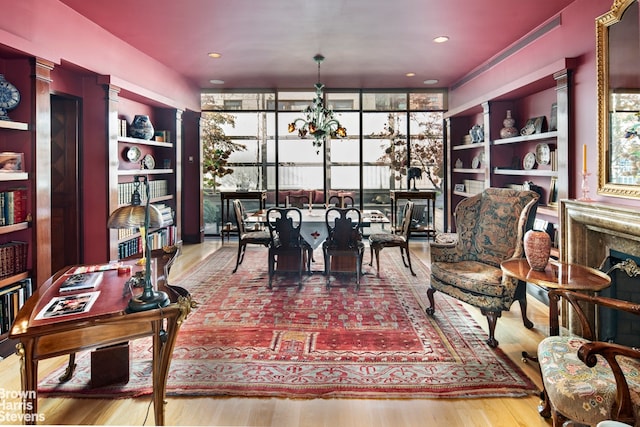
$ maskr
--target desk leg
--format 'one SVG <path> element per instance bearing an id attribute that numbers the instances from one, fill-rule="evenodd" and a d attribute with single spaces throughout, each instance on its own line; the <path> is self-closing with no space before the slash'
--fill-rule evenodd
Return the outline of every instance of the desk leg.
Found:
<path id="1" fill-rule="evenodd" d="M 165 321 L 161 319 L 153 322 L 153 328 L 154 332 L 153 339 L 153 390 L 154 410 L 156 425 L 160 426 L 164 425 L 165 421 L 166 387 L 171 359 L 179 327 L 177 316 L 166 318 L 166 330 L 164 329 Z"/>
<path id="2" fill-rule="evenodd" d="M 152 321 L 152 327 L 154 332 L 153 337 L 153 351 L 152 368 L 153 372 L 152 377 L 154 412 L 156 425 L 160 426 L 164 425 L 164 410 L 165 396 L 166 372 L 163 372 L 162 368 L 165 363 L 162 359 L 162 357 L 165 353 L 163 347 L 164 345 L 162 336 L 165 334 L 163 326 L 163 319 Z"/>
<path id="3" fill-rule="evenodd" d="M 25 417 L 24 424 L 36 424 L 37 412 L 37 388 L 38 360 L 34 360 L 33 355 L 33 351 L 35 344 L 33 340 L 30 340 L 25 343 L 21 341 L 16 347 L 16 352 L 20 358 L 22 390 L 24 394 L 24 398 L 22 402 L 23 406 L 23 412 Z"/>

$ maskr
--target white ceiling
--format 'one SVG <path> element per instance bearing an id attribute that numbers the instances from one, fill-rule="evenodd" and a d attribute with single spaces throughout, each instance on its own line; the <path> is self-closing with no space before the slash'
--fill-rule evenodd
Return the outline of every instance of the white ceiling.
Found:
<path id="1" fill-rule="evenodd" d="M 556 15 L 573 0 L 178 0 L 59 0 L 131 45 L 173 68 L 203 88 L 275 88 L 280 89 L 311 88 L 317 79 L 317 66 L 312 57 L 319 52 L 326 57 L 321 69 L 322 82 L 329 88 L 424 88 L 425 79 L 439 79 L 438 87 L 448 87 Z M 431 39 L 441 35 L 450 36 L 449 43 L 436 44 Z M 221 52 L 222 58 L 212 59 L 206 55 L 210 52 Z M 222 79 L 225 85 L 212 85 L 210 79 Z M 415 77 L 405 77 L 407 72 L 415 72 Z"/>

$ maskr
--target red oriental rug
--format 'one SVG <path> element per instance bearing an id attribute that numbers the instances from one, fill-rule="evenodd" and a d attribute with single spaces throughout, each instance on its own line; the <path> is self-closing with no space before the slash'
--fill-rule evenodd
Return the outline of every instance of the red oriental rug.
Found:
<path id="1" fill-rule="evenodd" d="M 355 291 L 355 276 L 348 274 L 338 275 L 329 292 L 325 287 L 325 278 L 321 273 L 305 276 L 302 291 L 297 288 L 297 275 L 275 277 L 273 291 L 267 288 L 267 251 L 261 247 L 249 247 L 243 263 L 235 274 L 230 273 L 235 265 L 236 246 L 227 245 L 213 254 L 185 277 L 171 281 L 188 289 L 199 303 L 180 330 L 170 370 L 167 395 L 209 395 L 297 397 L 406 398 L 517 396 L 538 393 L 537 388 L 519 368 L 499 349 L 492 349 L 484 342 L 487 335 L 456 300 L 438 294 L 436 317 L 425 315 L 429 269 L 415 257 L 413 261 L 416 278 L 402 264 L 399 251 L 386 250 L 381 260 L 382 278 L 376 278 L 374 269 L 365 264 L 360 290 Z M 41 382 L 39 391 L 51 395 L 129 397 L 151 393 L 150 340 L 132 341 L 131 377 L 127 384 L 93 389 L 89 388 L 90 360 L 88 353 L 79 354 L 75 376 L 65 384 L 57 383 L 63 369 L 53 373 Z M 322 270 L 322 255 L 317 250 L 313 269 Z"/>

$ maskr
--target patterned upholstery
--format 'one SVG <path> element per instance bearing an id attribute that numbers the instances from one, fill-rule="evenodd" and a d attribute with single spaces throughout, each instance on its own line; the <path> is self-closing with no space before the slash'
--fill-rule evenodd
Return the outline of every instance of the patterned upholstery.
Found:
<path id="1" fill-rule="evenodd" d="M 612 411 L 616 396 L 617 389 L 615 380 L 609 365 L 602 356 L 597 356 L 597 363 L 592 369 L 578 358 L 578 349 L 589 340 L 578 337 L 552 336 L 544 339 L 538 346 L 538 356 L 545 389 L 550 400 L 556 410 L 569 419 L 588 425 L 596 425 L 598 422 L 614 418 Z M 618 360 L 628 383 L 636 419 L 640 419 L 640 360 L 620 356 Z M 640 425 L 637 421 L 636 426 Z"/>
<path id="2" fill-rule="evenodd" d="M 560 288 L 549 290 L 549 330 L 553 335 L 542 340 L 538 346 L 538 359 L 544 388 L 539 413 L 545 417 L 552 417 L 554 427 L 565 425 L 566 420 L 574 424 L 595 426 L 605 420 L 614 420 L 640 427 L 640 361 L 640 349 L 631 346 L 596 340 L 596 322 L 584 313 L 584 307 L 599 307 L 640 316 L 640 305 L 634 302 Z M 572 328 L 582 336 L 559 335 L 561 313 L 572 313 Z M 625 272 L 635 275 L 635 270 L 629 269 Z M 561 298 L 563 310 L 558 310 Z"/>
<path id="3" fill-rule="evenodd" d="M 431 242 L 431 287 L 428 292 L 430 304 L 427 314 L 435 314 L 434 291 L 440 291 L 481 309 L 482 314 L 487 316 L 489 324 L 489 335 L 488 344 L 495 348 L 498 344 L 494 337 L 495 324 L 502 311 L 509 310 L 515 299 L 521 303 L 523 322 L 528 329 L 534 325 L 526 318 L 526 292 L 523 284 L 514 279 L 503 277 L 500 267 L 500 262 L 513 257 L 522 257 L 524 252 L 522 239 L 526 230 L 531 228 L 535 215 L 536 205 L 539 196 L 536 192 L 497 188 L 488 188 L 481 193 L 463 200 L 456 206 L 455 215 L 457 240 L 451 243 Z"/>

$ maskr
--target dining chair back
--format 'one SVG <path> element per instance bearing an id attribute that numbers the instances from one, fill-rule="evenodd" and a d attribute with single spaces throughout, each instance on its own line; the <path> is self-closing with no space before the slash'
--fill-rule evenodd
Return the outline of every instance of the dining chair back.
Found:
<path id="1" fill-rule="evenodd" d="M 401 253 L 403 264 L 410 269 L 412 275 L 416 275 L 412 268 L 409 247 L 409 243 L 411 232 L 411 226 L 414 207 L 414 202 L 408 200 L 403 209 L 402 221 L 399 234 L 395 233 L 373 233 L 369 237 L 371 260 L 369 265 L 372 265 L 374 256 L 375 255 L 377 273 L 377 277 L 380 277 L 379 252 L 386 247 L 399 247 Z"/>
<path id="2" fill-rule="evenodd" d="M 264 230 L 247 230 L 245 224 L 246 212 L 242 203 L 239 199 L 233 199 L 233 205 L 238 233 L 238 248 L 236 264 L 233 273 L 235 273 L 243 260 L 247 244 L 258 244 L 266 247 L 269 246 L 270 238 L 268 231 Z"/>
<path id="3" fill-rule="evenodd" d="M 299 208 L 292 207 L 284 208 L 278 207 L 274 207 L 267 210 L 267 222 L 270 240 L 268 260 L 269 270 L 269 280 L 268 285 L 271 290 L 272 282 L 277 267 L 278 271 L 291 271 L 295 268 L 299 275 L 299 288 L 302 288 L 302 274 L 307 248 L 301 236 L 300 232 L 302 221 L 302 214 Z"/>
<path id="4" fill-rule="evenodd" d="M 328 232 L 328 238 L 323 244 L 324 261 L 325 265 L 326 283 L 328 289 L 330 286 L 332 258 L 355 258 L 356 290 L 360 287 L 361 266 L 364 250 L 364 246 L 360 229 L 361 225 L 361 212 L 355 208 L 338 208 L 332 207 L 327 210 L 325 216 L 325 220 Z"/>
<path id="5" fill-rule="evenodd" d="M 354 207 L 355 202 L 353 197 L 350 195 L 333 195 L 329 197 L 329 206 L 337 207 L 341 208 Z"/>

